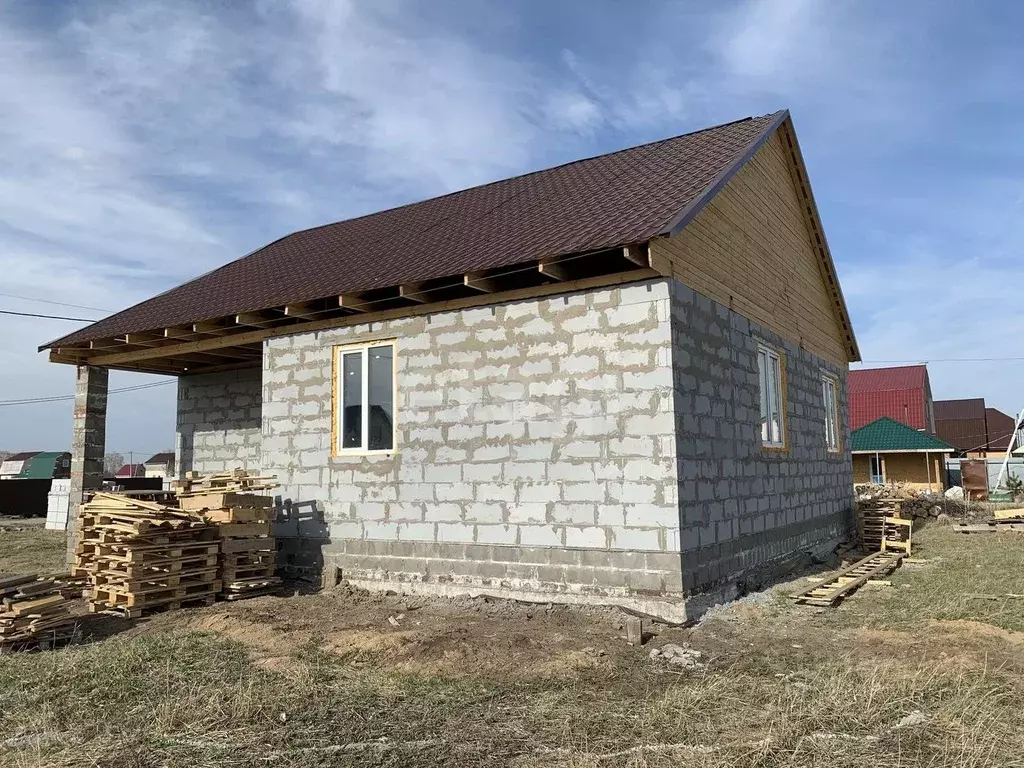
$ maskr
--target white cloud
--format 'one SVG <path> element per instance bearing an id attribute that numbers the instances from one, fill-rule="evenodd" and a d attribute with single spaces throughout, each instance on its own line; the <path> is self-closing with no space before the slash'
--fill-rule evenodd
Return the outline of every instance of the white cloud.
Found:
<path id="1" fill-rule="evenodd" d="M 0 178 L 0 266 L 5 292 L 118 309 L 148 297 L 290 231 L 528 170 L 553 143 L 565 151 L 569 138 L 588 132 L 599 120 L 590 102 L 569 83 L 552 82 L 530 63 L 489 51 L 485 42 L 462 39 L 410 8 L 340 2 L 301 2 L 216 9 L 155 1 L 74 6 L 55 29 L 34 28 L 10 6 L 0 12 L 0 144 L 5 171 Z M 70 330 L 68 323 L 9 318 L 0 337 L 0 400 L 70 391 L 70 369 L 48 364 L 33 348 Z M 172 440 L 173 393 L 157 389 L 111 399 L 109 447 L 159 450 Z M 0 448 L 64 446 L 71 433 L 66 408 L 0 408 Z M 4 298 L 8 309 L 92 316 L 84 310 L 69 312 Z M 132 383 L 131 374 L 116 374 L 117 384 Z"/>

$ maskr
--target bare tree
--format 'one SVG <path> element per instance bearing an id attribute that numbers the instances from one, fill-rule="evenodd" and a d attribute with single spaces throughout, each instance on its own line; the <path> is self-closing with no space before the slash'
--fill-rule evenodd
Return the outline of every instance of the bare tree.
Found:
<path id="1" fill-rule="evenodd" d="M 123 466 L 125 462 L 123 454 L 114 452 L 105 454 L 104 459 L 104 474 L 109 475 L 114 475 Z"/>

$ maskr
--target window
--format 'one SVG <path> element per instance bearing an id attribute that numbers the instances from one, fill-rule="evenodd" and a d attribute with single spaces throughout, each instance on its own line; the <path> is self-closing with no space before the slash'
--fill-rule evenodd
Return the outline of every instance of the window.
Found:
<path id="1" fill-rule="evenodd" d="M 839 452 L 838 406 L 837 393 L 838 388 L 836 379 L 827 375 L 822 375 L 823 397 L 825 412 L 825 433 L 827 450 L 831 452 Z"/>
<path id="2" fill-rule="evenodd" d="M 758 363 L 760 379 L 760 399 L 761 437 L 763 446 L 779 448 L 784 447 L 784 429 L 782 368 L 781 355 L 768 347 L 758 346 Z"/>
<path id="3" fill-rule="evenodd" d="M 337 377 L 335 395 L 336 411 L 334 415 L 336 433 L 335 446 L 337 453 L 391 452 L 395 449 L 395 343 L 390 341 L 336 348 L 335 372 Z"/>
<path id="4" fill-rule="evenodd" d="M 880 458 L 877 454 L 869 457 L 871 482 L 876 485 L 884 485 L 884 476 L 883 465 Z"/>

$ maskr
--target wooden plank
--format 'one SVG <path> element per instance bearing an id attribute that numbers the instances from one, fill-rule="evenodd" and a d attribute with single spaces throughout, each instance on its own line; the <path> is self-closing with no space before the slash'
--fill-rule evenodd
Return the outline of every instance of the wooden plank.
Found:
<path id="1" fill-rule="evenodd" d="M 425 288 L 423 283 L 407 283 L 399 286 L 399 297 L 419 303 L 425 303 L 429 301 L 429 295 Z"/>
<path id="2" fill-rule="evenodd" d="M 628 260 L 642 267 L 648 267 L 652 266 L 650 261 L 648 248 L 646 244 L 636 244 L 623 247 L 623 256 Z"/>
<path id="3" fill-rule="evenodd" d="M 486 293 L 493 293 L 502 291 L 500 285 L 494 278 L 487 277 L 480 273 L 466 273 L 463 277 L 464 285 L 470 288 Z"/>
<path id="4" fill-rule="evenodd" d="M 338 295 L 339 308 L 353 310 L 357 312 L 366 312 L 370 311 L 372 305 L 357 296 L 345 295 Z"/>
<path id="5" fill-rule="evenodd" d="M 559 281 L 568 281 L 572 279 L 572 275 L 565 265 L 554 262 L 542 262 L 538 264 L 538 269 L 541 274 Z"/>
<path id="6" fill-rule="evenodd" d="M 233 507 L 244 507 L 266 509 L 274 506 L 274 497 L 248 493 L 228 492 L 214 492 L 190 496 L 183 496 L 178 500 L 183 511 L 196 511 L 218 509 Z"/>

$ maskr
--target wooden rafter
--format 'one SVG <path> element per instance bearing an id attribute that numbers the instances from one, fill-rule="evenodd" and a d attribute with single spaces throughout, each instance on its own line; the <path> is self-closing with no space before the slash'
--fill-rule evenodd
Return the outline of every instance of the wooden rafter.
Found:
<path id="1" fill-rule="evenodd" d="M 642 267 L 650 267 L 649 249 L 645 243 L 640 245 L 628 245 L 623 248 L 623 257 L 629 261 L 634 263 Z"/>
<path id="2" fill-rule="evenodd" d="M 239 325 L 257 327 L 269 327 L 282 318 L 282 315 L 269 310 L 245 312 L 235 315 L 235 323 Z"/>
<path id="3" fill-rule="evenodd" d="M 359 297 L 352 295 L 347 295 L 343 294 L 338 296 L 339 308 L 352 310 L 358 312 L 366 312 L 370 309 L 367 302 Z"/>
<path id="4" fill-rule="evenodd" d="M 543 275 L 559 281 L 567 281 L 572 279 L 572 275 L 566 265 L 553 261 L 542 262 L 538 263 L 538 271 Z"/>
<path id="5" fill-rule="evenodd" d="M 407 283 L 399 286 L 399 296 L 404 299 L 410 300 L 419 303 L 426 303 L 430 300 L 428 291 L 425 287 L 425 283 Z"/>
<path id="6" fill-rule="evenodd" d="M 653 269 L 635 269 L 628 271 L 575 280 L 462 298 L 411 307 L 402 307 L 344 317 L 327 318 L 280 327 L 258 329 L 153 348 L 89 356 L 87 362 L 92 365 L 114 366 L 129 362 L 154 359 L 255 343 L 267 338 L 362 323 L 386 320 L 405 316 L 465 308 L 524 298 L 536 297 L 660 277 Z"/>
<path id="7" fill-rule="evenodd" d="M 467 287 L 485 293 L 492 293 L 500 291 L 497 281 L 493 278 L 485 276 L 483 273 L 473 272 L 464 274 L 463 279 L 463 284 Z"/>

